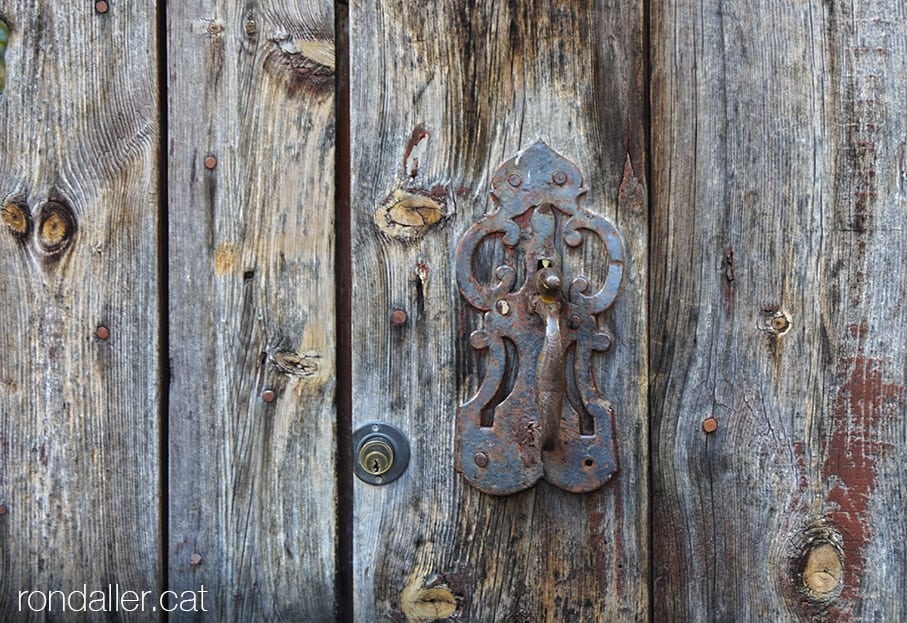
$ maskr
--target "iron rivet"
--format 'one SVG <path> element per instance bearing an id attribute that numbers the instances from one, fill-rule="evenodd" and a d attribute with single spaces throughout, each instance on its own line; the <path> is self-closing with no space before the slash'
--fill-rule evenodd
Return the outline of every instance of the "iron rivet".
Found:
<path id="1" fill-rule="evenodd" d="M 487 467 L 489 461 L 487 455 L 483 452 L 477 452 L 474 457 L 475 464 L 479 467 L 483 468 Z"/>
<path id="2" fill-rule="evenodd" d="M 556 170 L 553 174 L 552 178 L 556 185 L 564 185 L 567 180 L 567 176 L 565 172 L 560 170 Z"/>
<path id="3" fill-rule="evenodd" d="M 380 427 L 378 424 L 374 424 L 370 427 L 373 432 L 377 432 L 380 431 Z"/>
<path id="4" fill-rule="evenodd" d="M 103 325 L 99 325 L 96 329 L 95 334 L 98 339 L 103 340 L 107 340 L 110 336 L 110 332 L 108 328 Z"/>
<path id="5" fill-rule="evenodd" d="M 406 322 L 408 317 L 406 311 L 402 309 L 393 309 L 391 313 L 391 322 L 393 326 L 403 326 Z"/>
<path id="6" fill-rule="evenodd" d="M 104 0 L 98 0 L 95 4 L 95 9 L 97 13 L 102 14 L 106 14 L 109 8 L 108 3 Z"/>
<path id="7" fill-rule="evenodd" d="M 207 170 L 211 170 L 215 169 L 218 163 L 217 158 L 213 155 L 207 155 L 204 160 L 204 166 Z"/>
<path id="8" fill-rule="evenodd" d="M 581 325 L 581 318 L 577 315 L 571 315 L 568 320 L 568 326 L 574 330 L 578 329 Z"/>
<path id="9" fill-rule="evenodd" d="M 715 432 L 718 428 L 718 421 L 715 417 L 710 417 L 703 420 L 702 425 L 702 430 L 706 433 L 710 434 Z"/>
<path id="10" fill-rule="evenodd" d="M 509 303 L 505 300 L 502 299 L 497 301 L 496 306 L 497 311 L 502 315 L 507 316 L 510 312 L 510 307 Z"/>
<path id="11" fill-rule="evenodd" d="M 193 553 L 190 557 L 189 561 L 192 566 L 196 567 L 200 565 L 202 561 L 202 557 L 201 555 L 197 553 Z"/>
<path id="12" fill-rule="evenodd" d="M 276 398 L 276 393 L 271 389 L 266 389 L 262 392 L 261 397 L 264 402 L 269 403 L 273 402 Z"/>
<path id="13" fill-rule="evenodd" d="M 513 187 L 518 187 L 522 184 L 522 180 L 521 176 L 517 173 L 511 173 L 508 177 L 508 183 Z"/>

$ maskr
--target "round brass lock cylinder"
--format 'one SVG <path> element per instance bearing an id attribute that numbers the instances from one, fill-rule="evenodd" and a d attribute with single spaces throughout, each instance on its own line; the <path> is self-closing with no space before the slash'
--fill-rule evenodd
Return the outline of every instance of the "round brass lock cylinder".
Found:
<path id="1" fill-rule="evenodd" d="M 360 467 L 371 474 L 377 476 L 381 476 L 387 473 L 392 467 L 394 460 L 394 451 L 389 441 L 376 435 L 373 437 L 365 439 L 359 451 L 358 459 Z"/>
<path id="2" fill-rule="evenodd" d="M 354 472 L 359 479 L 369 484 L 378 485 L 388 484 L 399 478 L 408 466 L 410 453 L 408 441 L 401 431 L 394 426 L 381 422 L 372 422 L 356 430 L 353 435 L 354 449 Z"/>

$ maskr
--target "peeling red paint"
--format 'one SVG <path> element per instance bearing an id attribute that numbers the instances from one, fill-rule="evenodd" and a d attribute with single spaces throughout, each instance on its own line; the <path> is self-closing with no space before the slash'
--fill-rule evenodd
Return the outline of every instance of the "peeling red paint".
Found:
<path id="1" fill-rule="evenodd" d="M 446 199 L 448 195 L 448 190 L 446 186 L 440 185 L 434 185 L 432 188 L 428 189 L 428 196 L 442 201 Z"/>
<path id="2" fill-rule="evenodd" d="M 38 459 L 41 464 L 46 468 L 48 464 L 47 445 L 42 443 L 40 446 L 32 446 L 32 452 L 38 455 Z"/>
<path id="3" fill-rule="evenodd" d="M 868 357 L 861 354 L 841 359 L 838 366 L 838 377 L 842 382 L 835 399 L 830 420 L 830 435 L 823 449 L 825 456 L 822 474 L 825 484 L 831 488 L 826 497 L 826 516 L 843 538 L 844 577 L 840 598 L 828 612 L 828 621 L 846 621 L 852 619 L 856 603 L 860 597 L 859 588 L 866 560 L 865 549 L 872 537 L 871 499 L 877 483 L 876 458 L 882 448 L 888 444 L 882 440 L 879 429 L 883 421 L 897 416 L 897 404 L 904 402 L 904 386 L 884 382 L 884 360 Z M 865 336 L 867 329 L 864 325 L 851 325 L 848 330 L 854 336 Z"/>
<path id="4" fill-rule="evenodd" d="M 430 135 L 430 133 L 427 129 L 420 127 L 415 127 L 405 150 L 402 163 L 404 171 L 411 177 L 415 177 L 418 173 L 418 162 L 415 163 L 412 172 L 408 167 L 408 162 L 414 148 L 424 139 Z"/>
<path id="5" fill-rule="evenodd" d="M 793 501 L 792 510 L 796 510 L 800 507 L 800 503 L 803 496 L 808 493 L 810 483 L 808 473 L 808 468 L 805 457 L 804 445 L 802 441 L 797 441 L 792 444 L 795 460 L 795 466 L 799 475 L 798 480 L 798 487 L 797 494 Z"/>

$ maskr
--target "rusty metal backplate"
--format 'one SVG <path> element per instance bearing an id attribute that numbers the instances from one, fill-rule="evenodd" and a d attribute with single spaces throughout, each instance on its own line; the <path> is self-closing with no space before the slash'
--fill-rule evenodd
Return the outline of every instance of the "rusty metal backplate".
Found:
<path id="1" fill-rule="evenodd" d="M 585 191 L 581 173 L 577 166 L 539 141 L 499 166 L 492 179 L 493 208 L 464 234 L 456 250 L 456 279 L 462 298 L 483 316 L 483 327 L 471 333 L 470 344 L 484 356 L 484 376 L 474 397 L 458 408 L 456 467 L 472 485 L 487 493 L 502 495 L 524 490 L 543 478 L 559 488 L 575 492 L 591 491 L 604 485 L 617 470 L 613 409 L 597 390 L 592 369 L 592 352 L 608 350 L 614 338 L 598 328 L 598 316 L 614 305 L 623 275 L 624 247 L 619 231 L 606 219 L 579 206 L 579 198 Z M 563 246 L 577 247 L 583 244 L 583 230 L 599 239 L 608 255 L 607 275 L 601 288 L 591 292 L 588 280 L 580 275 L 564 275 Z M 477 249 L 488 237 L 499 237 L 507 251 L 504 262 L 495 268 L 493 283 L 483 283 L 476 275 L 474 266 Z"/>

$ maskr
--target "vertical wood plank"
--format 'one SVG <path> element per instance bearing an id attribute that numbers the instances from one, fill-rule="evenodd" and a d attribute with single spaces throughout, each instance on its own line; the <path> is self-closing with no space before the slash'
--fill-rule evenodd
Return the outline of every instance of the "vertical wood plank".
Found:
<path id="1" fill-rule="evenodd" d="M 0 105 L 0 429 L 0 621 L 46 620 L 48 607 L 56 620 L 84 620 L 84 613 L 66 612 L 58 597 L 46 604 L 48 591 L 106 590 L 109 583 L 133 590 L 159 591 L 160 543 L 158 293 L 159 110 L 154 6 L 146 3 L 121 3 L 104 14 L 96 13 L 92 3 L 4 2 L 0 16 L 11 32 L 5 54 L 6 78 Z M 42 592 L 22 599 L 20 591 Z M 123 621 L 140 618 L 122 611 Z"/>
<path id="2" fill-rule="evenodd" d="M 905 493 L 905 377 L 907 370 L 903 325 L 907 285 L 899 271 L 907 259 L 903 214 L 907 201 L 907 123 L 903 114 L 907 25 L 903 3 L 881 0 L 811 3 L 778 1 L 746 6 L 708 1 L 652 4 L 653 197 L 652 332 L 655 620 L 902 620 L 907 614 L 901 595 L 907 587 L 901 500 Z M 707 435 L 700 426 L 707 417 L 717 419 L 717 431 Z"/>
<path id="3" fill-rule="evenodd" d="M 334 617 L 335 471 L 333 222 L 334 86 L 333 5 L 325 1 L 239 3 L 209 0 L 197 3 L 169 3 L 168 14 L 170 101 L 170 344 L 172 375 L 170 390 L 170 583 L 173 591 L 196 590 L 203 584 L 210 595 L 209 618 L 220 621 L 283 620 L 329 621 Z"/>
<path id="4" fill-rule="evenodd" d="M 355 616 L 360 621 L 539 621 L 645 619 L 648 615 L 648 558 L 646 289 L 647 225 L 645 182 L 642 10 L 639 3 L 513 2 L 354 3 L 351 7 L 353 314 L 353 427 L 378 419 L 400 426 L 413 446 L 409 470 L 397 481 L 382 488 L 355 482 L 354 545 Z M 489 180 L 496 166 L 539 138 L 579 164 L 589 191 L 581 204 L 614 220 L 627 240 L 628 260 L 623 292 L 605 324 L 616 334 L 615 348 L 600 360 L 599 387 L 615 407 L 621 473 L 601 491 L 585 495 L 569 494 L 544 484 L 510 497 L 491 497 L 472 488 L 454 470 L 456 407 L 474 394 L 478 381 L 477 362 L 460 319 L 472 314 L 460 300 L 452 270 L 453 251 L 462 233 L 489 209 Z M 389 208 L 418 200 L 431 218 L 439 209 L 443 218 L 428 227 L 403 216 L 392 226 Z M 590 256 L 576 259 L 595 279 L 603 276 Z"/>

